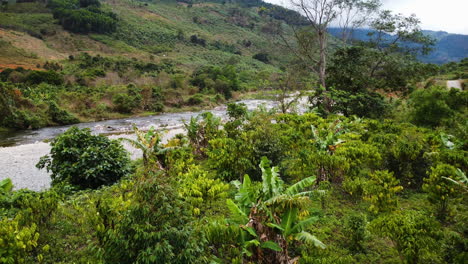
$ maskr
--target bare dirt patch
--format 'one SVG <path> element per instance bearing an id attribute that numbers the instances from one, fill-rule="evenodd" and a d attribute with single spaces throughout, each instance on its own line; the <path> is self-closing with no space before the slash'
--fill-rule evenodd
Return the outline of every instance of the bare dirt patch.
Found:
<path id="1" fill-rule="evenodd" d="M 19 67 L 21 67 L 25 69 L 34 70 L 45 70 L 43 69 L 37 68 L 35 65 L 31 64 L 20 64 L 4 63 L 0 63 L 0 72 L 1 72 L 6 69 L 11 68 L 11 69 L 15 69 Z"/>

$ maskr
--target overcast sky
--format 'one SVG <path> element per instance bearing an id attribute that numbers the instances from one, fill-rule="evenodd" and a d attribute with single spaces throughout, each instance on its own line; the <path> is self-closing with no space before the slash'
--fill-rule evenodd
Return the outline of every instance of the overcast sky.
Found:
<path id="1" fill-rule="evenodd" d="M 438 30 L 446 31 L 450 33 L 468 34 L 468 0 L 380 0 L 384 3 L 382 8 L 391 10 L 397 13 L 401 13 L 405 15 L 415 14 L 421 21 L 421 27 L 424 29 L 439 31 Z M 263 0 L 266 2 L 287 6 L 289 0 Z"/>

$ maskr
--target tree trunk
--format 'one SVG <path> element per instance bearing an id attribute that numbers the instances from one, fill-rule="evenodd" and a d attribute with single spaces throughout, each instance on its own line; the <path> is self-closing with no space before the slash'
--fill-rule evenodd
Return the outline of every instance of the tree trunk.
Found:
<path id="1" fill-rule="evenodd" d="M 321 30 L 319 33 L 319 57 L 320 55 L 319 62 L 319 78 L 320 84 L 326 91 L 326 54 L 327 40 L 327 36 L 325 30 Z"/>

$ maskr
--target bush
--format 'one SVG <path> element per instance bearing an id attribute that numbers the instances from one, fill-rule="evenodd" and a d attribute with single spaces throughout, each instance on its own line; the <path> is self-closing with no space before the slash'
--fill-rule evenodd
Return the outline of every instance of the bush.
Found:
<path id="1" fill-rule="evenodd" d="M 90 188 L 95 189 L 103 185 L 109 185 L 114 183 L 124 176 L 129 172 L 129 161 L 128 154 L 118 141 L 110 140 L 103 135 L 94 136 L 89 129 L 81 129 L 73 127 L 54 139 L 51 143 L 51 149 L 50 154 L 42 157 L 36 166 L 41 169 L 45 168 L 52 173 L 53 184 L 67 182 L 82 189 Z"/>
<path id="2" fill-rule="evenodd" d="M 149 180 L 141 182 L 136 195 L 136 201 L 123 216 L 122 220 L 108 219 L 115 222 L 107 223 L 105 232 L 102 241 L 106 263 L 198 263 L 199 257 L 203 252 L 203 241 L 198 237 L 193 237 L 194 231 L 190 224 L 190 217 L 186 206 L 177 195 L 167 184 L 155 180 L 158 175 Z"/>
<path id="3" fill-rule="evenodd" d="M 92 32 L 101 33 L 109 33 L 115 31 L 117 26 L 117 17 L 115 13 L 102 11 L 100 8 L 100 3 L 96 0 L 82 0 L 78 1 L 62 0 L 51 0 L 48 5 L 53 11 L 54 18 L 58 19 L 60 24 L 62 25 L 64 29 L 77 33 L 88 33 Z"/>
<path id="4" fill-rule="evenodd" d="M 64 83 L 64 79 L 62 75 L 54 71 L 32 71 L 26 76 L 24 81 L 27 83 L 36 85 L 42 83 L 46 83 L 56 85 L 60 85 Z"/>
<path id="5" fill-rule="evenodd" d="M 266 53 L 258 53 L 254 55 L 253 56 L 252 58 L 267 64 L 271 61 L 270 60 L 269 55 Z"/>
<path id="6" fill-rule="evenodd" d="M 396 194 L 402 191 L 403 187 L 398 185 L 399 181 L 393 176 L 393 173 L 386 171 L 376 171 L 370 175 L 370 179 L 368 183 L 367 187 L 365 191 L 365 200 L 368 200 L 371 204 L 369 210 L 374 213 L 387 212 L 397 209 L 398 202 Z"/>
<path id="7" fill-rule="evenodd" d="M 200 45 L 204 47 L 206 46 L 206 40 L 197 36 L 198 35 L 193 35 L 190 37 L 190 41 L 194 44 Z"/>
<path id="8" fill-rule="evenodd" d="M 436 168 L 432 168 L 428 178 L 424 179 L 425 184 L 423 186 L 423 190 L 428 193 L 428 200 L 436 206 L 436 215 L 441 221 L 445 221 L 450 211 L 452 205 L 453 199 L 460 195 L 461 191 L 460 191 L 458 186 L 449 180 L 457 180 L 457 170 L 452 166 L 445 164 L 438 164 Z"/>
<path id="9" fill-rule="evenodd" d="M 369 237 L 369 233 L 367 229 L 368 222 L 366 216 L 363 214 L 359 214 L 355 213 L 348 215 L 345 219 L 345 229 L 350 239 L 351 244 L 350 245 L 353 250 L 362 250 L 363 248 L 362 243 Z"/>
<path id="10" fill-rule="evenodd" d="M 139 106 L 139 100 L 136 98 L 127 94 L 120 93 L 115 95 L 112 100 L 115 108 L 118 112 L 125 113 L 131 113 L 133 110 Z"/>
<path id="11" fill-rule="evenodd" d="M 437 251 L 439 247 L 438 240 L 438 235 L 437 230 L 441 228 L 434 220 L 416 211 L 408 210 L 404 212 L 383 215 L 371 222 L 370 229 L 376 233 L 389 238 L 392 242 L 399 254 L 401 259 L 410 264 L 424 263 L 433 262 L 437 263 Z"/>
<path id="12" fill-rule="evenodd" d="M 195 71 L 192 76 L 191 84 L 197 86 L 202 90 L 214 90 L 219 93 L 224 95 L 227 100 L 232 96 L 232 91 L 236 91 L 240 89 L 240 81 L 235 67 L 231 65 L 227 65 L 221 68 L 212 66 L 207 67 L 203 67 Z"/>
<path id="13" fill-rule="evenodd" d="M 329 89 L 329 93 L 325 94 L 320 91 L 316 92 L 316 94 L 310 97 L 310 101 L 313 102 L 313 106 L 322 114 L 328 114 L 328 110 L 332 113 L 342 114 L 346 116 L 350 116 L 355 115 L 360 117 L 377 118 L 382 118 L 386 116 L 390 109 L 390 104 L 386 102 L 383 96 L 374 92 L 362 92 L 354 93 L 341 90 Z M 326 96 L 333 101 L 332 109 L 327 108 L 325 97 Z"/>
<path id="14" fill-rule="evenodd" d="M 454 117 L 456 113 L 460 111 L 468 105 L 468 93 L 465 91 L 461 92 L 454 89 L 449 91 L 445 88 L 441 87 L 433 87 L 423 90 L 418 90 L 411 94 L 410 101 L 410 113 L 409 113 L 413 123 L 421 126 L 432 127 L 436 127 L 442 125 L 444 121 L 448 120 Z"/>
<path id="15" fill-rule="evenodd" d="M 36 231 L 37 227 L 34 223 L 30 226 L 22 226 L 19 224 L 20 220 L 19 217 L 14 219 L 0 218 L 0 262 L 5 263 L 25 263 L 27 257 L 31 252 L 37 248 L 38 245 L 39 233 Z"/>
<path id="16" fill-rule="evenodd" d="M 38 114 L 34 112 L 29 110 L 25 110 L 14 108 L 12 108 L 12 112 L 7 116 L 3 120 L 2 125 L 6 127 L 17 129 L 37 129 L 45 126 L 46 122 L 43 117 L 39 116 Z"/>
<path id="17" fill-rule="evenodd" d="M 188 99 L 187 103 L 190 105 L 198 105 L 202 103 L 203 103 L 204 99 L 203 95 L 201 94 L 196 94 L 192 96 Z"/>
<path id="18" fill-rule="evenodd" d="M 59 106 L 54 102 L 50 102 L 49 105 L 49 116 L 51 117 L 52 121 L 58 124 L 63 125 L 68 125 L 72 124 L 79 123 L 79 120 L 74 116 L 67 111 L 59 108 Z"/>
<path id="19" fill-rule="evenodd" d="M 39 239 L 41 235 L 49 230 L 50 226 L 50 220 L 58 205 L 60 196 L 53 190 L 42 192 L 29 191 L 24 189 L 13 192 L 13 184 L 8 178 L 0 182 L 0 263 L 23 263 L 36 262 L 41 262 L 43 256 L 41 252 L 46 251 L 49 246 Z"/>

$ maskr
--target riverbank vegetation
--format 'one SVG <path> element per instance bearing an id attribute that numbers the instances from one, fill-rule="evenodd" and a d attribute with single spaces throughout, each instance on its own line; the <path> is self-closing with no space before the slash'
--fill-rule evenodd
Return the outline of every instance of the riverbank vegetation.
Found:
<path id="1" fill-rule="evenodd" d="M 376 30 L 368 42 L 332 39 L 329 35 L 315 38 L 315 24 L 295 12 L 265 4 L 261 1 L 169 1 L 147 2 L 117 0 L 112 2 L 53 0 L 46 5 L 40 2 L 1 6 L 7 15 L 0 18 L 0 24 L 37 35 L 65 56 L 58 60 L 44 61 L 30 54 L 26 57 L 30 67 L 10 67 L 0 72 L 0 126 L 12 129 L 29 129 L 87 121 L 207 107 L 227 102 L 227 118 L 222 120 L 208 111 L 186 122 L 184 132 L 163 143 L 160 131 L 134 129 L 135 137 L 122 139 L 141 151 L 142 157 L 132 161 L 120 141 L 93 134 L 88 130 L 72 127 L 51 141 L 50 153 L 38 160 L 37 167 L 51 173 L 52 187 L 45 191 L 15 190 L 11 179 L 0 180 L 0 263 L 400 263 L 465 263 L 468 258 L 467 135 L 468 93 L 462 89 L 449 89 L 436 81 L 442 75 L 466 78 L 466 60 L 441 66 L 420 63 L 415 59 L 430 48 L 432 40 L 422 35 L 418 19 L 378 10 L 378 4 L 368 9 L 371 29 Z M 270 96 L 279 103 L 270 111 L 265 106 L 250 112 L 244 104 L 228 102 L 243 94 Z M 356 9 L 352 3 L 377 4 L 372 1 L 345 1 L 329 10 L 330 20 L 343 8 Z M 9 42 L 0 40 L 0 47 L 26 60 L 24 55 Z M 308 91 L 304 114 L 295 113 L 295 105 Z M 381 39 L 379 31 L 397 38 Z M 102 51 L 80 49 L 88 44 Z M 57 46 L 57 38 L 71 40 Z M 70 43 L 80 48 L 67 50 Z"/>
<path id="2" fill-rule="evenodd" d="M 55 182 L 50 190 L 37 193 L 25 190 L 13 191 L 8 180 L 2 182 L 2 250 L 0 256 L 4 262 L 19 262 L 70 263 L 74 262 L 115 263 L 229 263 L 285 263 L 292 261 L 307 263 L 463 263 L 467 250 L 466 227 L 467 210 L 466 181 L 466 125 L 459 115 L 466 114 L 466 92 L 433 88 L 413 93 L 406 104 L 392 109 L 385 119 L 358 118 L 354 116 L 303 114 L 280 114 L 263 110 L 248 112 L 244 105 L 232 104 L 228 107 L 229 119 L 224 123 L 208 112 L 186 124 L 187 135 L 177 135 L 167 143 L 160 142 L 160 134 L 153 130 L 144 133 L 136 128 L 137 138 L 133 143 L 144 152 L 143 159 L 130 162 L 117 142 L 73 128 L 53 141 L 50 157 L 45 157 L 38 165 L 52 170 Z M 441 108 L 433 111 L 425 110 L 427 95 L 437 101 L 431 104 Z"/>

